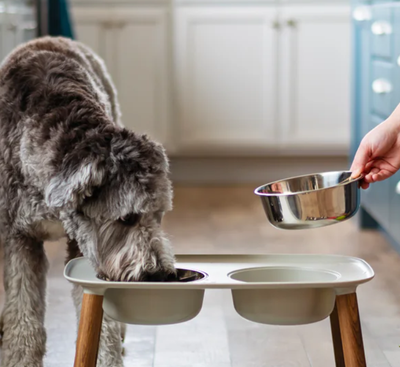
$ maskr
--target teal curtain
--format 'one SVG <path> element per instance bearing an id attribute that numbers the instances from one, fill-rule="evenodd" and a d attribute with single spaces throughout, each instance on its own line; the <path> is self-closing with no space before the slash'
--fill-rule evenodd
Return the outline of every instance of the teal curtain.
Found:
<path id="1" fill-rule="evenodd" d="M 68 0 L 48 0 L 48 34 L 52 36 L 60 36 L 67 37 L 73 39 L 74 37 L 73 26 L 70 15 L 69 8 L 69 4 Z"/>

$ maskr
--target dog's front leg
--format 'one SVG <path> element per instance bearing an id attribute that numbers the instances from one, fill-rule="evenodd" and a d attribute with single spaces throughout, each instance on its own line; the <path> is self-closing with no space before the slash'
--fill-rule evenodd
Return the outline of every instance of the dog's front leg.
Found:
<path id="1" fill-rule="evenodd" d="M 20 234 L 8 238 L 4 247 L 4 286 L 6 295 L 2 318 L 3 326 L 1 367 L 43 367 L 43 359 L 46 349 L 46 332 L 44 327 L 46 280 L 46 276 L 48 268 L 48 263 L 43 246 L 43 242 L 28 237 Z"/>

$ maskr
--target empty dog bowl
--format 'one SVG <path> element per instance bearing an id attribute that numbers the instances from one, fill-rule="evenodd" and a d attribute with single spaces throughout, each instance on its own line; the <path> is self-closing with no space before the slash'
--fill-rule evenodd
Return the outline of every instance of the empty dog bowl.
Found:
<path id="1" fill-rule="evenodd" d="M 338 171 L 300 176 L 270 183 L 257 188 L 255 192 L 261 199 L 264 210 L 270 223 L 276 228 L 289 230 L 314 228 L 321 227 L 341 222 L 354 216 L 358 210 L 360 203 L 359 182 L 362 178 L 350 179 L 352 173 L 348 171 Z"/>
<path id="2" fill-rule="evenodd" d="M 324 319 L 330 315 L 333 310 L 336 294 L 334 288 L 324 287 L 320 284 L 337 281 L 339 275 L 334 272 L 312 269 L 285 267 L 268 267 L 239 270 L 229 274 L 232 279 L 242 282 L 251 283 L 262 283 L 281 284 L 283 288 L 276 288 L 232 289 L 232 294 L 234 306 L 239 315 L 248 320 L 259 323 L 277 325 L 297 325 L 313 323 Z M 304 287 L 291 288 L 290 285 L 299 285 L 299 283 L 305 283 Z M 314 286 L 306 283 L 319 283 Z"/>
<path id="3" fill-rule="evenodd" d="M 202 307 L 205 289 L 150 289 L 108 288 L 104 294 L 103 309 L 106 314 L 114 320 L 128 324 L 153 325 L 159 325 L 174 324 L 187 321 L 197 316 Z M 205 278 L 207 274 L 202 272 L 184 269 L 178 269 L 178 278 L 177 282 L 197 281 Z"/>

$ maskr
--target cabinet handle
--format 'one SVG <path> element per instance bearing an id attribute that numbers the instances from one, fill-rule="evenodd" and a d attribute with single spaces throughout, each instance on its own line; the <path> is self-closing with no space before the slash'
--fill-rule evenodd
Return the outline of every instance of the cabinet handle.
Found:
<path id="1" fill-rule="evenodd" d="M 400 195 L 400 181 L 399 181 L 396 186 L 395 193 Z"/>
<path id="2" fill-rule="evenodd" d="M 280 29 L 280 23 L 278 21 L 274 21 L 272 24 L 272 28 L 275 29 Z"/>
<path id="3" fill-rule="evenodd" d="M 397 61 L 398 66 L 400 66 L 400 56 L 398 56 Z"/>
<path id="4" fill-rule="evenodd" d="M 103 27 L 108 29 L 113 28 L 123 28 L 126 24 L 126 22 L 124 21 L 106 21 L 102 23 Z"/>
<path id="5" fill-rule="evenodd" d="M 353 11 L 353 19 L 360 22 L 367 21 L 371 20 L 372 16 L 372 14 L 369 6 L 361 6 L 356 8 Z"/>
<path id="6" fill-rule="evenodd" d="M 29 31 L 37 29 L 37 24 L 34 22 L 28 22 L 30 23 L 26 23 L 22 25 L 21 29 L 25 31 Z"/>
<path id="7" fill-rule="evenodd" d="M 297 25 L 297 21 L 292 19 L 291 19 L 287 21 L 287 25 L 292 28 L 295 28 Z"/>
<path id="8" fill-rule="evenodd" d="M 392 33 L 392 28 L 391 24 L 385 21 L 377 21 L 372 24 L 371 29 L 372 33 L 379 36 L 382 35 L 388 35 Z"/>
<path id="9" fill-rule="evenodd" d="M 379 94 L 390 93 L 392 90 L 392 86 L 390 82 L 384 79 L 376 79 L 372 84 L 372 89 L 374 93 Z"/>
<path id="10" fill-rule="evenodd" d="M 104 21 L 103 23 L 102 21 L 102 26 L 107 29 L 112 28 L 113 24 L 113 22 L 111 21 Z"/>
<path id="11" fill-rule="evenodd" d="M 119 28 L 124 28 L 126 24 L 126 22 L 124 21 L 118 21 L 120 22 L 115 22 L 114 25 L 114 27 Z"/>

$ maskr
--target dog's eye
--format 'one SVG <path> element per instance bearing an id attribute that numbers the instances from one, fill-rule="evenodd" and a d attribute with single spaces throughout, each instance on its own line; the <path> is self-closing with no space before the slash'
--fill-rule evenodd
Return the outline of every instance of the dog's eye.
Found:
<path id="1" fill-rule="evenodd" d="M 141 217 L 140 214 L 131 213 L 127 215 L 118 219 L 119 222 L 125 225 L 130 226 L 135 226 L 139 221 Z"/>

